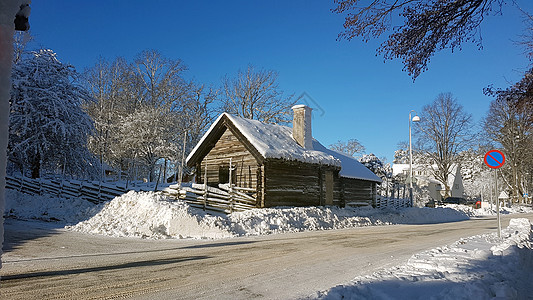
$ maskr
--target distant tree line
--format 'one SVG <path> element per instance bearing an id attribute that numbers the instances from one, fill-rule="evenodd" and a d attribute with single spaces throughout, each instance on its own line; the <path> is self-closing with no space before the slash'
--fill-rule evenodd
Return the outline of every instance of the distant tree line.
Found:
<path id="1" fill-rule="evenodd" d="M 186 78 L 187 68 L 180 59 L 168 59 L 155 50 L 142 51 L 131 62 L 120 57 L 111 61 L 101 58 L 81 75 L 70 65 L 62 63 L 51 49 L 28 51 L 24 48 L 31 37 L 18 36 L 15 40 L 15 59 L 12 74 L 12 91 L 10 103 L 10 134 L 8 152 L 11 172 L 17 172 L 35 178 L 47 173 L 86 178 L 101 178 L 110 173 L 119 178 L 146 178 L 151 181 L 175 175 L 183 157 L 197 142 L 217 114 L 226 111 L 236 115 L 271 123 L 286 123 L 290 121 L 290 107 L 299 99 L 291 95 L 286 95 L 279 89 L 276 71 L 248 67 L 233 76 L 224 76 L 219 87 L 210 87 Z M 526 192 L 530 193 L 533 180 L 533 70 L 529 70 L 520 81 L 506 89 L 486 88 L 485 94 L 494 97 L 487 115 L 480 126 L 481 131 L 475 130 L 472 119 L 451 93 L 440 94 L 429 104 L 423 107 L 420 116 L 422 121 L 415 126 L 415 163 L 434 166 L 434 177 L 445 184 L 445 190 L 449 192 L 446 179 L 455 164 L 468 164 L 475 160 L 489 148 L 501 148 L 507 156 L 507 162 L 500 172 L 511 194 L 518 200 Z M 363 155 L 365 149 L 357 139 L 333 143 L 329 148 L 354 156 Z M 361 162 L 383 178 L 391 171 L 373 154 L 359 157 Z M 402 151 L 394 161 L 405 161 L 406 151 Z"/>
<path id="2" fill-rule="evenodd" d="M 28 33 L 18 33 L 15 39 L 14 67 L 12 73 L 12 93 L 10 104 L 9 170 L 34 178 L 54 174 L 79 178 L 103 178 L 110 175 L 122 179 L 166 180 L 172 176 L 175 181 L 183 159 L 198 141 L 217 115 L 224 111 L 244 117 L 272 123 L 285 123 L 289 121 L 290 109 L 297 99 L 292 95 L 285 96 L 278 86 L 277 74 L 274 70 L 257 69 L 250 65 L 245 71 L 239 71 L 233 76 L 227 75 L 222 78 L 220 87 L 210 87 L 187 78 L 187 68 L 181 60 L 167 58 L 155 50 L 143 50 L 131 62 L 119 56 L 112 61 L 100 57 L 94 66 L 79 74 L 72 65 L 62 63 L 52 50 L 42 49 L 31 51 L 26 50 L 27 42 L 33 38 Z"/>
<path id="3" fill-rule="evenodd" d="M 155 181 L 156 165 L 161 159 L 164 170 L 156 170 L 170 175 L 176 170 L 166 170 L 168 161 L 175 165 L 184 152 L 201 136 L 212 119 L 211 105 L 216 95 L 215 91 L 195 82 L 184 79 L 186 68 L 181 60 L 167 59 L 154 49 L 140 52 L 131 63 L 122 58 L 118 58 L 111 62 L 102 58 L 84 74 L 91 99 L 82 105 L 94 122 L 95 129 L 89 140 L 89 148 L 98 158 L 102 166 L 102 172 L 108 169 L 132 175 L 132 173 L 141 174 L 151 181 Z"/>

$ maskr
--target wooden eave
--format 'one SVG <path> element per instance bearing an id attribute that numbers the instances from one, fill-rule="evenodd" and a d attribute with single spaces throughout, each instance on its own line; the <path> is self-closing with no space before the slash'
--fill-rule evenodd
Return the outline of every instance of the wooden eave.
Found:
<path id="1" fill-rule="evenodd" d="M 229 129 L 233 135 L 237 137 L 237 138 L 252 155 L 258 162 L 259 164 L 263 164 L 265 159 L 259 152 L 238 129 L 229 118 L 225 115 L 223 115 L 218 122 L 208 134 L 201 144 L 193 154 L 187 162 L 187 166 L 191 167 L 195 166 L 197 162 L 201 161 L 214 147 L 217 142 L 221 137 L 224 134 L 225 130 Z"/>
<path id="2" fill-rule="evenodd" d="M 340 166 L 331 165 L 316 163 L 304 162 L 296 160 L 291 160 L 280 158 L 270 158 L 265 160 L 269 162 L 267 163 L 280 163 L 287 164 L 295 166 L 302 165 L 307 165 L 326 170 L 331 170 L 338 171 L 342 170 Z"/>

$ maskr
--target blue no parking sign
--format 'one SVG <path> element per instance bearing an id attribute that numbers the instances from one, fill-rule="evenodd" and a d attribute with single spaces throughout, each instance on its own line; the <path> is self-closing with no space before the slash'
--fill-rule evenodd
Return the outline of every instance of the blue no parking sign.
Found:
<path id="1" fill-rule="evenodd" d="M 501 151 L 497 150 L 490 150 L 485 154 L 484 161 L 487 166 L 491 168 L 496 169 L 502 167 L 505 162 L 505 156 Z"/>

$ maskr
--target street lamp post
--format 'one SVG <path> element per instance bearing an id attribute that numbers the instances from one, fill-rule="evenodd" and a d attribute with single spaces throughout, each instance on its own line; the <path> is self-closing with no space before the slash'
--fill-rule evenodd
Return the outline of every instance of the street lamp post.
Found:
<path id="1" fill-rule="evenodd" d="M 409 183 L 410 184 L 409 189 L 410 196 L 411 208 L 413 205 L 413 186 L 412 182 L 413 180 L 412 153 L 412 147 L 411 126 L 411 122 L 419 122 L 420 118 L 414 110 L 409 111 L 409 164 L 410 164 L 409 168 L 410 172 Z M 415 116 L 411 117 L 411 112 L 415 112 Z"/>

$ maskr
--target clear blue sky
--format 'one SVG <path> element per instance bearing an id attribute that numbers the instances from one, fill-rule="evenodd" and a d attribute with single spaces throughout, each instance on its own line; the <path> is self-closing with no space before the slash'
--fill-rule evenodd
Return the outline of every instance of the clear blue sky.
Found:
<path id="1" fill-rule="evenodd" d="M 235 73 L 249 65 L 279 71 L 279 85 L 286 93 L 307 94 L 313 99 L 307 101 L 316 108 L 313 123 L 313 136 L 326 146 L 339 140 L 358 139 L 371 152 L 391 162 L 399 141 L 408 141 L 408 114 L 411 109 L 419 111 L 441 92 L 452 92 L 478 123 L 486 115 L 491 99 L 483 94 L 483 89 L 489 85 L 504 88 L 519 80 L 530 63 L 515 42 L 523 32 L 524 26 L 518 10 L 510 5 L 503 7 L 503 16 L 488 15 L 482 27 L 483 50 L 478 50 L 476 45 L 466 43 L 460 51 L 443 50 L 433 57 L 428 70 L 414 82 L 402 69 L 401 61 L 385 61 L 374 52 L 381 41 L 376 40 L 365 43 L 359 40 L 337 41 L 337 35 L 342 29 L 343 17 L 332 13 L 333 1 L 249 1 L 84 1 L 32 0 L 30 24 L 38 46 L 53 49 L 61 60 L 75 66 L 78 71 L 93 66 L 99 56 L 111 60 L 120 55 L 130 60 L 144 49 L 155 49 L 171 59 L 182 59 L 189 69 L 188 76 L 206 84 L 218 85 L 222 76 Z M 520 0 L 520 4 L 529 12 L 533 12 L 533 2 Z"/>

